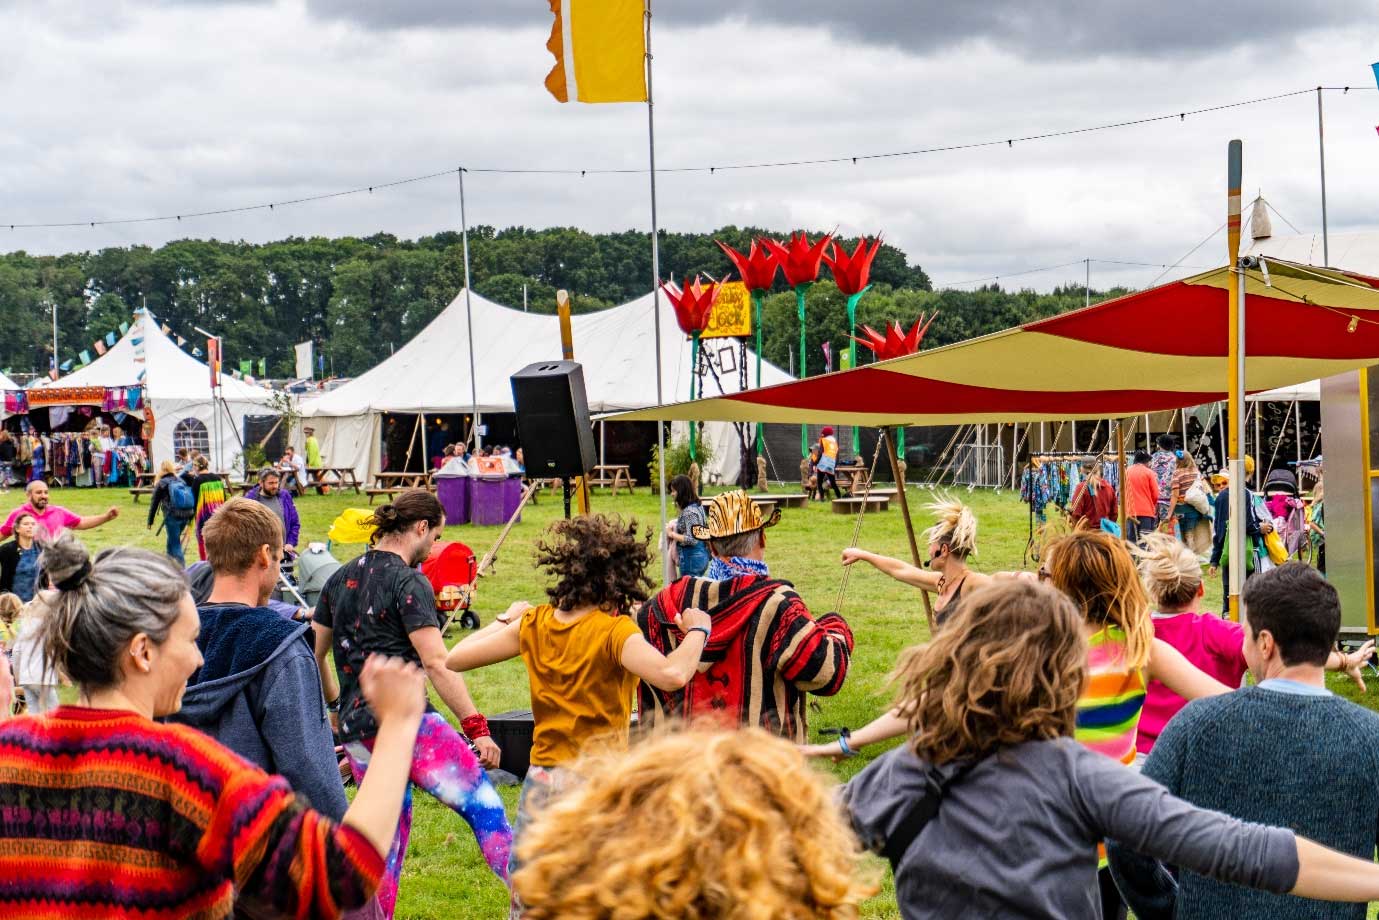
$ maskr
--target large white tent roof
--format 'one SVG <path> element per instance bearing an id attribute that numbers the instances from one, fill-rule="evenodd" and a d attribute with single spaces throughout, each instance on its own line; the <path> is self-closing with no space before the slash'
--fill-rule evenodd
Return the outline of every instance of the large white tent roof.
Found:
<path id="1" fill-rule="evenodd" d="M 18 390 L 22 388 L 19 385 L 2 373 L 0 373 L 0 390 Z"/>
<path id="2" fill-rule="evenodd" d="M 84 386 L 125 387 L 143 384 L 148 400 L 210 401 L 209 367 L 182 350 L 163 332 L 151 314 L 146 314 L 142 320 L 137 322 L 104 354 L 91 363 L 47 385 L 55 387 L 80 387 Z M 267 389 L 246 383 L 224 374 L 222 378 L 222 394 L 225 400 L 264 403 L 272 395 Z M 134 340 L 143 332 L 144 362 L 138 362 Z M 145 370 L 142 380 L 139 373 Z"/>
<path id="3" fill-rule="evenodd" d="M 1257 240 L 1242 240 L 1241 253 L 1275 258 L 1307 265 L 1323 266 L 1326 261 L 1325 254 L 1329 253 L 1329 264 L 1379 278 L 1379 231 L 1350 231 L 1328 234 L 1325 247 L 1320 233 L 1279 236 L 1273 235 Z M 1319 379 L 1248 396 L 1247 400 L 1253 402 L 1319 402 L 1321 398 L 1321 385 Z"/>
<path id="4" fill-rule="evenodd" d="M 367 373 L 303 406 L 303 414 L 314 417 L 347 417 L 372 412 L 468 412 L 476 402 L 479 412 L 513 412 L 510 376 L 529 364 L 561 357 L 558 317 L 509 309 L 473 293 L 471 300 L 477 401 L 471 393 L 468 359 L 469 328 L 464 291 L 419 334 Z M 653 296 L 648 294 L 620 306 L 571 318 L 575 359 L 582 364 L 590 410 L 596 413 L 644 407 L 657 404 Z M 661 306 L 662 401 L 688 398 L 692 370 L 690 344 L 675 322 L 673 310 L 663 296 Z M 763 363 L 764 386 L 790 380 L 783 370 Z M 737 391 L 735 370 L 722 383 L 727 392 Z M 717 385 L 706 375 L 704 383 L 708 394 L 717 394 Z M 708 339 L 703 347 L 717 350 L 728 343 Z M 754 361 L 748 378 L 755 385 Z"/>

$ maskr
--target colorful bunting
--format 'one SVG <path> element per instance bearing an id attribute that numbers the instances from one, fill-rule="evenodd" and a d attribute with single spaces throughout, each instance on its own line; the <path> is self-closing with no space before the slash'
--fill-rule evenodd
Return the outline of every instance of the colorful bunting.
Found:
<path id="1" fill-rule="evenodd" d="M 130 325 L 126 322 L 121 322 L 119 325 L 119 332 L 121 336 L 127 333 Z"/>
<path id="2" fill-rule="evenodd" d="M 89 350 L 82 350 L 79 355 L 79 360 L 81 367 L 91 363 L 91 358 Z"/>
<path id="3" fill-rule="evenodd" d="M 93 343 L 93 347 L 96 351 L 98 355 L 104 355 L 108 349 L 102 340 L 98 340 Z"/>
<path id="4" fill-rule="evenodd" d="M 116 334 L 113 332 L 109 332 L 105 337 L 105 343 L 108 347 L 112 347 L 116 344 L 117 338 Z"/>

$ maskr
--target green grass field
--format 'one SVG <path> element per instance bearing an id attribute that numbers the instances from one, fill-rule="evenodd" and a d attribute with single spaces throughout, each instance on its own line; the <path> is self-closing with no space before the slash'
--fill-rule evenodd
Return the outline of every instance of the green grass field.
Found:
<path id="1" fill-rule="evenodd" d="M 846 686 L 838 696 L 820 699 L 811 716 L 811 728 L 861 725 L 880 713 L 888 703 L 887 676 L 901 649 L 927 638 L 923 608 L 918 593 L 864 566 L 854 570 L 846 595 L 840 600 L 840 551 L 852 542 L 856 517 L 833 514 L 829 505 L 814 504 L 802 510 L 785 510 L 780 525 L 768 532 L 767 558 L 775 575 L 791 581 L 814 612 L 839 609 L 855 630 L 856 648 Z M 397 912 L 398 918 L 499 918 L 506 914 L 506 889 L 487 870 L 464 821 L 424 794 L 419 794 Z M 529 508 L 501 551 L 493 573 L 481 582 L 476 605 L 485 623 L 514 600 L 542 601 L 545 578 L 532 564 L 532 547 L 544 527 L 561 515 L 560 499 L 542 495 L 538 506 Z M 980 518 L 979 551 L 973 566 L 983 572 L 1020 568 L 1027 537 L 1027 512 L 1013 492 L 958 492 Z M 161 551 L 163 539 L 144 528 L 148 504 L 132 504 L 126 490 L 55 490 L 53 502 L 87 514 L 117 506 L 121 517 L 100 529 L 81 534 L 92 549 L 131 544 Z M 519 661 L 511 661 L 467 677 L 479 708 L 488 713 L 529 707 L 526 675 Z M 909 553 L 902 520 L 894 503 L 888 512 L 869 514 L 861 522 L 859 546 L 904 559 Z M 337 493 L 326 496 L 309 495 L 297 501 L 303 524 L 302 543 L 324 539 L 329 524 L 345 507 L 365 507 L 364 498 Z M 595 494 L 593 510 L 634 518 L 656 530 L 659 502 L 642 487 L 635 496 Z M 500 527 L 447 527 L 446 538 L 463 541 L 481 555 L 494 543 Z M 885 888 L 866 905 L 864 918 L 898 918 L 888 873 Z M 855 759 L 827 768 L 844 780 L 886 748 L 879 747 Z M 1332 679 L 1335 690 L 1372 707 L 1377 694 L 1373 687 L 1362 698 L 1347 679 Z M 917 530 L 929 526 L 922 505 L 928 494 L 909 489 Z M 1218 609 L 1219 581 L 1209 578 L 1206 609 Z M 20 491 L 0 495 L 0 510 L 6 511 L 23 500 Z M 332 551 L 343 561 L 363 551 L 361 546 L 335 546 Z M 502 790 L 510 811 L 515 805 L 515 789 Z"/>

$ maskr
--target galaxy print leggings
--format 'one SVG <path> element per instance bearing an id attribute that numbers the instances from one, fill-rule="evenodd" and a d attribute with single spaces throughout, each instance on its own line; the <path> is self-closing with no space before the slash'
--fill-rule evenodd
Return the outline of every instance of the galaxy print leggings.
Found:
<path id="1" fill-rule="evenodd" d="M 512 835 L 502 801 L 463 736 L 438 713 L 428 712 L 423 717 L 418 733 L 410 774 L 411 784 L 406 791 L 396 836 L 386 858 L 385 871 L 377 895 L 385 916 L 392 918 L 395 909 L 399 880 L 412 822 L 412 784 L 421 788 L 462 816 L 472 829 L 485 859 L 492 871 L 507 882 Z M 354 779 L 358 784 L 367 771 L 374 738 L 347 744 L 346 749 Z"/>

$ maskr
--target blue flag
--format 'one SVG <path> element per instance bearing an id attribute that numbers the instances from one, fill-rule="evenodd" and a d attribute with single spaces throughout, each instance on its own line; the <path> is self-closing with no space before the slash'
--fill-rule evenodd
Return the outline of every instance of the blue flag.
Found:
<path id="1" fill-rule="evenodd" d="M 89 350 L 83 350 L 79 356 L 79 360 L 82 366 L 88 365 L 91 361 Z"/>
<path id="2" fill-rule="evenodd" d="M 73 362 L 70 358 L 60 364 L 60 369 L 65 373 L 71 369 Z"/>
<path id="3" fill-rule="evenodd" d="M 121 322 L 119 325 L 119 330 L 121 335 L 125 334 L 129 328 L 129 324 L 126 322 Z"/>
<path id="4" fill-rule="evenodd" d="M 1379 62 L 1375 62 L 1377 63 L 1372 64 L 1372 69 L 1375 75 L 1376 83 L 1379 84 Z"/>
<path id="5" fill-rule="evenodd" d="M 113 347 L 116 343 L 117 340 L 115 332 L 108 332 L 105 338 L 105 342 L 108 347 Z"/>

